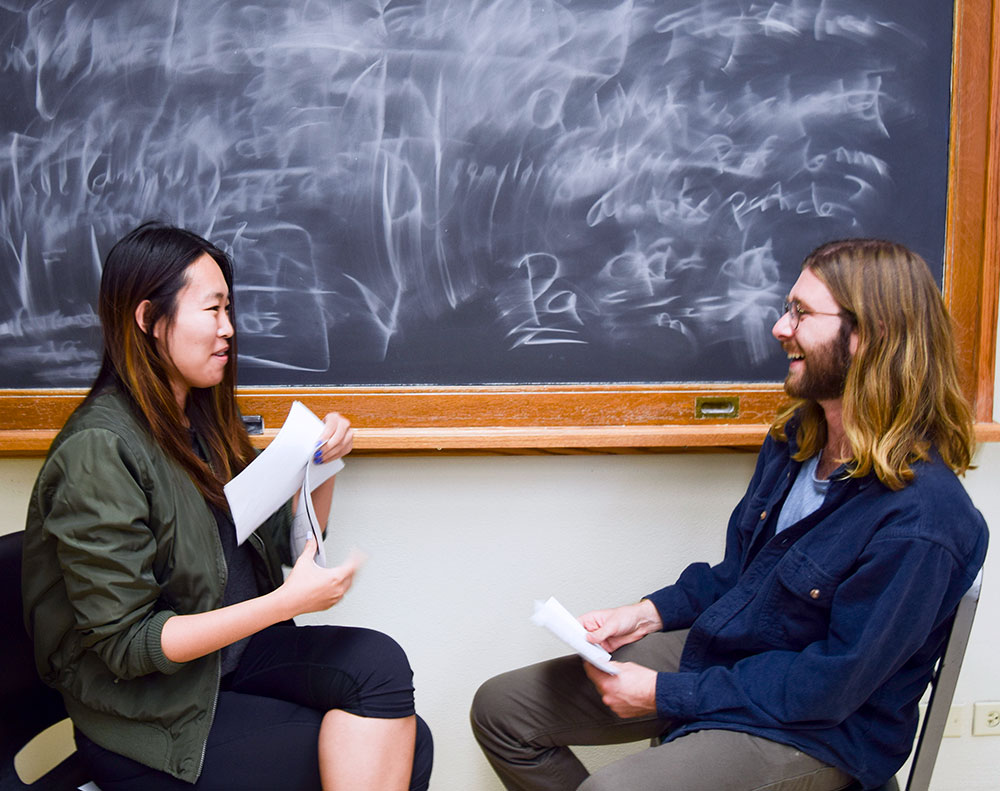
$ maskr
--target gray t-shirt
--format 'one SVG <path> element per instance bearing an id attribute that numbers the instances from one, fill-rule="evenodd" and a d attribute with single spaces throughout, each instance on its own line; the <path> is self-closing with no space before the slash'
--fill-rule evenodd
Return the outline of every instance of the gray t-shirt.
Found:
<path id="1" fill-rule="evenodd" d="M 790 491 L 780 512 L 775 530 L 776 534 L 810 514 L 821 506 L 828 490 L 830 483 L 829 479 L 820 480 L 816 478 L 816 473 L 821 454 L 817 454 L 807 460 L 802 464 Z"/>

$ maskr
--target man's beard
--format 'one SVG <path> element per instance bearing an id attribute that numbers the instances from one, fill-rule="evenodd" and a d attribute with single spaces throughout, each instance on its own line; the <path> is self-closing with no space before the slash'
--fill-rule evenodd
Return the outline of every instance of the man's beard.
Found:
<path id="1" fill-rule="evenodd" d="M 800 377 L 793 381 L 791 374 L 786 378 L 784 386 L 786 392 L 790 397 L 819 401 L 840 398 L 843 394 L 852 359 L 850 348 L 850 339 L 853 328 L 850 322 L 842 320 L 839 334 L 827 344 L 812 351 L 803 358 L 803 365 Z"/>

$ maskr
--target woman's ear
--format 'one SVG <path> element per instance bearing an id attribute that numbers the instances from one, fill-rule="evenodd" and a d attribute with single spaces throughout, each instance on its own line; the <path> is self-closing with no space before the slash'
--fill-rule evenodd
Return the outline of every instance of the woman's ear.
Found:
<path id="1" fill-rule="evenodd" d="M 151 305 L 150 300 L 146 299 L 139 303 L 135 310 L 135 318 L 136 322 L 143 334 L 147 334 L 148 332 L 147 312 Z"/>

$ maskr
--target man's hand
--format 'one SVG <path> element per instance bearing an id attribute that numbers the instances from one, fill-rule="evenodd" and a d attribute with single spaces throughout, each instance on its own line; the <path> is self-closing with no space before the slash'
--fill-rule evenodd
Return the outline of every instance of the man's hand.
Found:
<path id="1" fill-rule="evenodd" d="M 662 629 L 662 621 L 654 605 L 648 600 L 644 599 L 638 603 L 611 609 L 592 611 L 580 616 L 579 621 L 587 632 L 587 639 L 610 653 L 622 646 L 634 642 L 651 633 Z"/>
<path id="2" fill-rule="evenodd" d="M 655 693 L 657 672 L 653 670 L 634 663 L 613 663 L 620 672 L 617 676 L 599 670 L 588 662 L 584 662 L 584 670 L 601 696 L 602 702 L 610 708 L 613 713 L 622 718 L 632 718 L 656 713 Z"/>

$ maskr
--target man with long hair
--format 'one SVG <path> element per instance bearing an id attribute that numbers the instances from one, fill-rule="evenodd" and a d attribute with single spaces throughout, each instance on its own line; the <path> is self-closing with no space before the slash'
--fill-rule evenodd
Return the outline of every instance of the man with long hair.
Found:
<path id="1" fill-rule="evenodd" d="M 677 581 L 634 604 L 587 613 L 580 618 L 590 641 L 612 652 L 617 675 L 607 674 L 572 655 L 491 678 L 478 691 L 472 710 L 473 732 L 507 789 L 730 791 L 823 791 L 881 786 L 905 763 L 916 730 L 918 703 L 941 653 L 954 610 L 985 560 L 988 529 L 956 477 L 970 467 L 974 446 L 971 409 L 960 391 L 951 321 L 925 261 L 901 245 L 867 238 L 826 243 L 808 256 L 773 331 L 790 360 L 784 387 L 793 400 L 771 427 L 746 494 L 730 518 L 723 561 L 690 564 Z M 662 737 L 661 745 L 621 759 L 590 775 L 568 747 Z"/>

